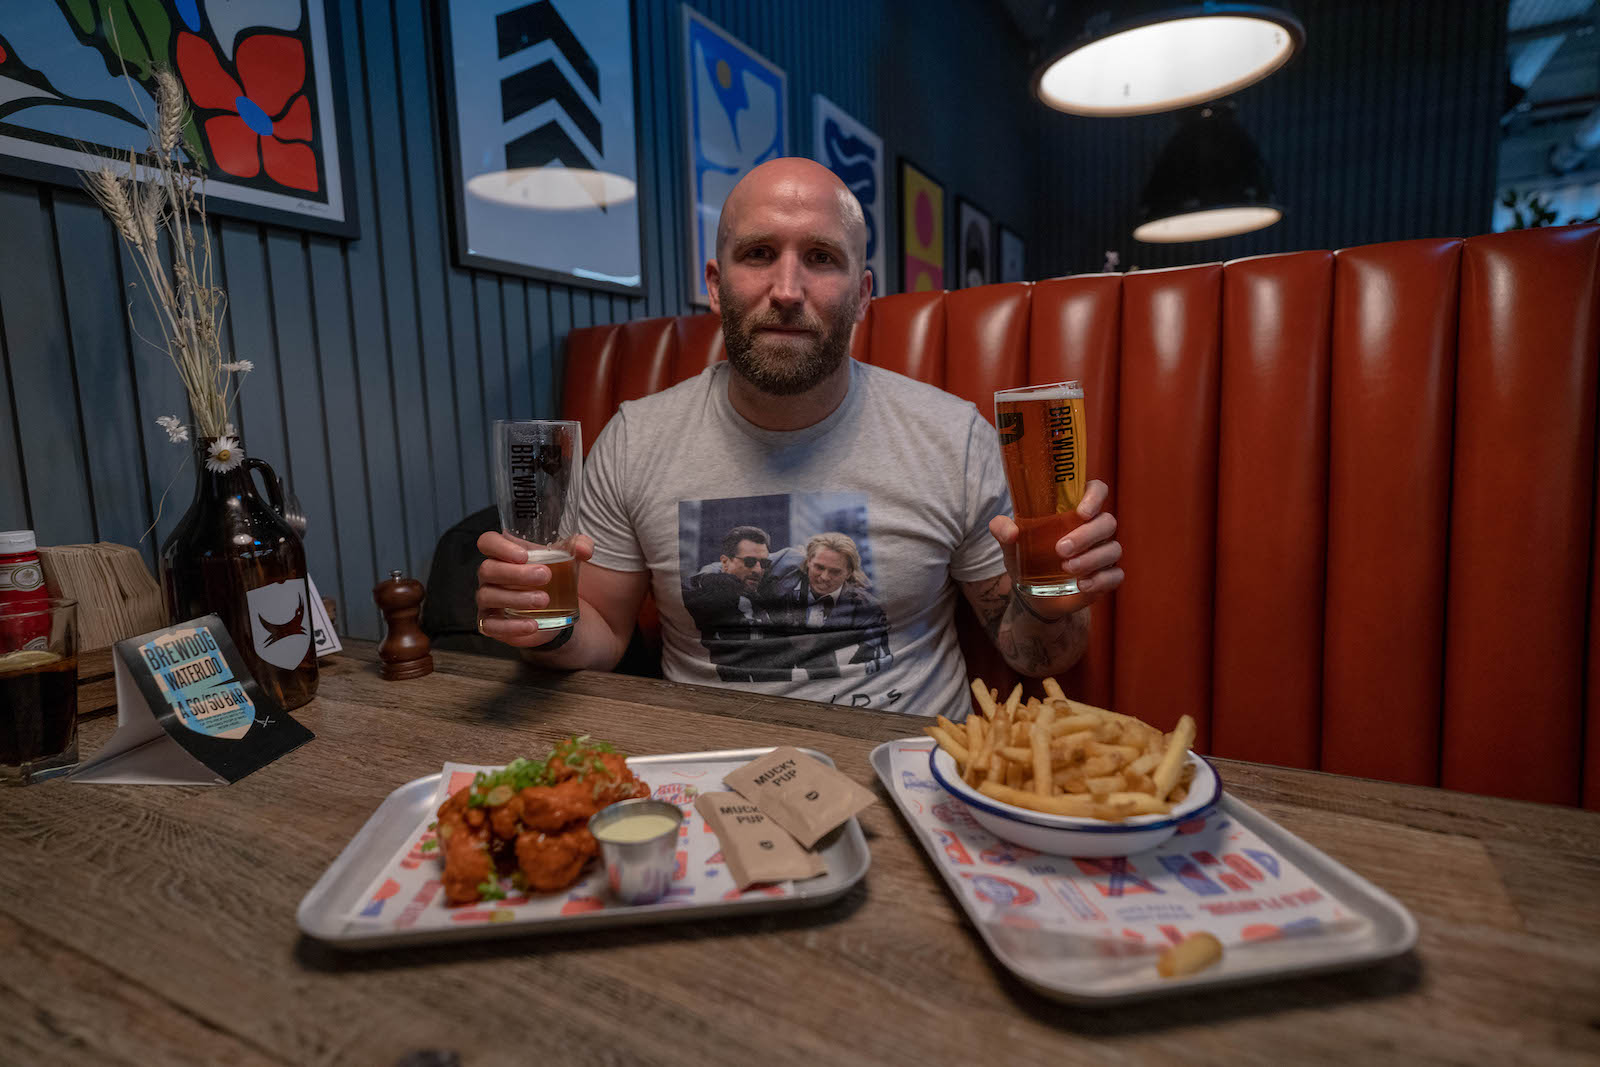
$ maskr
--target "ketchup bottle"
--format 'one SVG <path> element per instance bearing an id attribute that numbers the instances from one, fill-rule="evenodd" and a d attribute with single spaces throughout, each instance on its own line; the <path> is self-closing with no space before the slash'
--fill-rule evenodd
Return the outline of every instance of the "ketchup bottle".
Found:
<path id="1" fill-rule="evenodd" d="M 0 654 L 21 650 L 47 650 L 50 634 L 49 597 L 33 530 L 0 531 L 0 607 L 16 611 L 36 611 L 40 614 L 17 618 L 0 617 Z"/>

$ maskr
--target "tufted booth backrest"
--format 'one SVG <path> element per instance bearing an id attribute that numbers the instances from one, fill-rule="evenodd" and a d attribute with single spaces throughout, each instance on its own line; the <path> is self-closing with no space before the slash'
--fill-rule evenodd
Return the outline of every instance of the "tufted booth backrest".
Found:
<path id="1" fill-rule="evenodd" d="M 1094 275 L 875 299 L 854 338 L 855 357 L 938 385 L 991 413 L 995 389 L 1074 378 L 1085 382 L 1091 474 L 1109 483 L 1128 575 L 1116 597 L 1093 608 L 1090 651 L 1065 684 L 1071 693 L 1169 727 L 1184 712 L 1199 721 L 1200 749 L 1222 756 L 1600 809 L 1600 553 L 1595 514 L 1597 362 L 1600 358 L 1600 226 L 1577 226 L 1453 240 L 1410 241 L 1120 275 Z M 568 339 L 563 410 L 593 438 L 620 403 L 689 377 L 723 356 L 716 318 L 704 314 L 574 330 Z M 962 634 L 970 671 L 996 681 L 1009 676 L 969 617 Z"/>

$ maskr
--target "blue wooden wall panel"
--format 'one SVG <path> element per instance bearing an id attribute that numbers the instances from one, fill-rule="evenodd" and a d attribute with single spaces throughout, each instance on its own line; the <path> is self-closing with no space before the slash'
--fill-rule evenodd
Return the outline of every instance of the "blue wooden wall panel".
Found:
<path id="1" fill-rule="evenodd" d="M 58 282 L 57 261 L 48 210 L 35 189 L 18 182 L 0 187 L 0 234 L 5 234 L 5 254 L 0 257 L 0 306 L 15 310 L 3 322 L 22 463 L 30 489 L 31 520 L 41 543 L 63 543 L 93 529 L 82 421 L 78 415 L 69 339 Z M 116 447 L 107 440 L 96 447 Z"/>
<path id="2" fill-rule="evenodd" d="M 280 472 L 308 518 L 304 544 L 310 573 L 325 587 L 337 587 L 340 568 L 328 458 L 329 436 L 339 433 L 337 423 L 331 424 L 323 400 L 315 337 L 309 268 L 304 241 L 298 234 L 275 230 L 268 234 L 266 252 L 272 284 L 275 333 L 277 337 L 289 473 Z"/>
<path id="3" fill-rule="evenodd" d="M 421 75 L 429 69 L 422 0 L 390 0 L 394 21 L 394 68 L 398 73 L 398 97 L 401 139 L 394 170 L 404 175 L 411 244 L 419 253 L 413 256 L 418 343 L 425 357 L 444 351 L 451 342 L 446 276 L 450 261 L 449 231 L 445 222 L 442 160 L 434 133 L 436 120 L 429 78 Z M 465 500 L 461 480 L 448 476 L 467 459 L 461 444 L 467 438 L 459 406 L 450 402 L 452 365 L 446 360 L 423 358 L 429 447 L 434 475 L 435 522 L 445 529 L 463 515 Z"/>
<path id="4" fill-rule="evenodd" d="M 414 263 L 421 257 L 413 244 L 407 201 L 393 34 L 387 3 L 360 4 L 361 40 L 367 80 L 367 102 L 372 146 L 368 165 L 372 168 L 377 217 L 376 237 L 382 269 L 388 337 L 390 398 L 396 417 L 399 473 L 407 490 L 402 497 L 403 519 L 407 532 L 408 558 L 404 569 L 413 574 L 425 574 L 440 525 L 434 490 L 438 483 L 432 463 L 433 441 L 427 403 L 427 385 L 413 307 L 416 297 Z M 437 443 L 449 452 L 445 439 Z"/>
<path id="5" fill-rule="evenodd" d="M 60 251 L 66 327 L 70 330 L 82 414 L 87 430 L 88 475 L 95 506 L 94 539 L 139 546 L 153 574 L 156 558 L 153 535 L 140 541 L 151 520 L 150 499 L 136 393 L 129 357 L 127 320 L 118 295 L 118 267 L 116 235 L 98 207 L 82 197 L 56 196 L 54 204 L 57 245 Z"/>
<path id="6" fill-rule="evenodd" d="M 337 600 L 344 632 L 367 637 L 379 637 L 378 612 L 369 592 L 376 579 L 372 564 L 374 553 L 365 471 L 360 395 L 355 371 L 352 322 L 341 246 L 336 240 L 320 236 L 309 238 L 310 289 L 327 449 L 330 508 L 321 523 L 332 539 L 338 563 L 336 572 L 317 571 L 320 592 Z"/>
<path id="7" fill-rule="evenodd" d="M 293 482 L 292 454 L 287 449 L 275 322 L 275 312 L 264 244 L 266 236 L 260 227 L 226 220 L 221 225 L 221 248 L 229 291 L 228 314 L 232 324 L 233 360 L 249 360 L 254 367 L 239 383 L 238 406 L 245 453 L 267 461 L 281 477 Z"/>
<path id="8" fill-rule="evenodd" d="M 556 334 L 551 314 L 551 286 L 530 283 L 527 310 L 530 353 L 529 359 L 532 414 L 534 418 L 555 418 L 559 410 L 559 402 L 554 390 L 555 375 L 554 368 L 560 356 L 559 343 L 564 334 Z"/>
<path id="9" fill-rule="evenodd" d="M 513 277 L 499 277 L 506 362 L 507 397 L 506 410 L 510 419 L 532 419 L 532 395 L 530 369 L 531 348 L 528 335 L 528 317 L 527 308 L 531 284 Z"/>
<path id="10" fill-rule="evenodd" d="M 399 434 L 390 368 L 383 266 L 377 233 L 377 204 L 374 187 L 376 166 L 370 139 L 368 96 L 361 40 L 355 18 L 347 16 L 343 30 L 346 56 L 344 66 L 353 163 L 351 171 L 362 239 L 343 243 L 350 311 L 360 434 L 365 476 L 367 523 L 372 545 L 372 557 L 363 562 L 346 555 L 344 584 L 351 599 L 370 601 L 370 587 L 394 569 L 411 572 L 413 557 L 404 519 L 406 496 L 427 490 L 422 486 L 408 488 L 399 467 Z M 350 629 L 351 611 L 340 608 L 339 632 L 372 638 L 381 636 L 371 615 L 371 632 Z M 418 545 L 417 556 L 431 560 L 431 545 Z"/>

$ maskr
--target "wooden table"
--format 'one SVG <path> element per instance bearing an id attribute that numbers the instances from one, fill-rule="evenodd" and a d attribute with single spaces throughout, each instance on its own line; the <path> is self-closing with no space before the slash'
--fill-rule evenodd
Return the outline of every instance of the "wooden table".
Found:
<path id="1" fill-rule="evenodd" d="M 590 732 L 636 754 L 787 743 L 825 750 L 854 778 L 877 787 L 867 756 L 878 742 L 914 732 L 904 717 L 600 674 L 546 675 L 507 661 L 438 653 L 435 675 L 402 684 L 379 680 L 373 648 L 361 644 L 324 663 L 319 699 L 297 714 L 318 740 L 229 788 L 95 787 L 53 782 L 0 795 L 0 1062 L 394 1064 L 420 1050 L 452 1050 L 462 1063 L 613 1062 L 1020 1063 L 1593 1063 L 1600 1054 L 1600 814 L 1219 760 L 1228 789 L 1392 893 L 1420 919 L 1416 953 L 1374 968 L 1100 1011 L 1073 1009 L 1031 994 L 992 960 L 886 798 L 861 816 L 874 858 L 865 882 L 822 910 L 368 954 L 345 954 L 300 936 L 294 918 L 298 901 L 390 790 L 453 759 L 489 763 L 537 752 L 570 732 Z M 111 718 L 84 723 L 86 755 L 110 734 Z"/>

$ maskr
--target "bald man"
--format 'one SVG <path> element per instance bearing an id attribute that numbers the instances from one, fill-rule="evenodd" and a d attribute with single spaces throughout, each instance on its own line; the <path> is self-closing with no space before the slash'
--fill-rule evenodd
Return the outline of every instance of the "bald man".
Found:
<path id="1" fill-rule="evenodd" d="M 1079 594 L 1039 599 L 1015 591 L 1008 568 L 1016 538 L 994 429 L 971 404 L 931 386 L 848 358 L 852 329 L 863 318 L 872 288 L 861 205 L 832 172 L 810 160 L 784 157 L 756 167 L 734 187 L 722 208 L 715 257 L 704 268 L 712 309 L 721 316 L 728 360 L 665 391 L 624 404 L 598 437 L 585 467 L 578 624 L 554 635 L 503 611 L 544 606 L 550 571 L 498 532 L 480 537 L 479 630 L 549 667 L 612 669 L 628 644 L 646 590 L 653 590 L 663 625 L 663 671 L 670 680 L 732 685 L 788 696 L 930 716 L 967 714 L 966 677 L 952 622 L 956 595 L 967 597 L 1008 662 L 1031 677 L 1064 671 L 1079 659 L 1087 641 L 1087 605 L 1118 587 L 1123 576 L 1104 484 L 1092 481 L 1078 512 L 1083 523 L 1057 545 L 1064 572 L 1078 576 Z M 860 551 L 862 576 L 888 618 L 886 667 L 873 670 L 841 653 L 835 674 L 800 668 L 800 648 L 816 648 L 817 628 L 836 628 L 834 648 L 856 648 L 859 616 L 820 599 L 799 626 L 773 580 L 814 535 L 843 533 Z M 771 541 L 730 562 L 722 539 L 734 527 L 760 528 Z"/>

